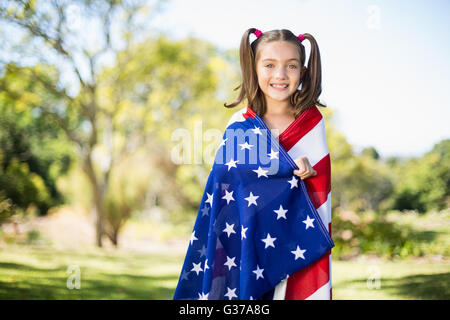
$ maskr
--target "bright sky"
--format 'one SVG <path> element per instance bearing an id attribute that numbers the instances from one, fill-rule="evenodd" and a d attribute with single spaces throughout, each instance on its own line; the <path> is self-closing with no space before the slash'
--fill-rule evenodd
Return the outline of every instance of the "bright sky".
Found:
<path id="1" fill-rule="evenodd" d="M 316 38 L 321 52 L 323 79 L 322 99 L 335 111 L 335 125 L 343 132 L 350 143 L 358 149 L 367 146 L 374 146 L 383 157 L 394 155 L 401 156 L 419 156 L 428 151 L 441 139 L 450 138 L 450 99 L 447 93 L 450 88 L 450 2 L 445 0 L 424 1 L 410 0 L 383 1 L 317 0 L 294 1 L 250 0 L 192 0 L 188 1 L 170 0 L 153 24 L 176 40 L 192 35 L 207 40 L 224 49 L 239 48 L 240 39 L 247 28 L 254 27 L 264 31 L 275 29 L 289 29 L 295 33 L 310 33 Z M 305 41 L 307 51 L 309 55 L 309 44 Z"/>

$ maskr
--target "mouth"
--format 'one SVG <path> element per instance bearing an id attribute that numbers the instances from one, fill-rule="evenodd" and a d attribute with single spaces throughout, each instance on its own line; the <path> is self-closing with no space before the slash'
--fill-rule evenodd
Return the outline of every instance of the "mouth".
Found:
<path id="1" fill-rule="evenodd" d="M 282 91 L 287 89 L 289 85 L 287 84 L 270 84 L 271 87 L 277 90 Z"/>

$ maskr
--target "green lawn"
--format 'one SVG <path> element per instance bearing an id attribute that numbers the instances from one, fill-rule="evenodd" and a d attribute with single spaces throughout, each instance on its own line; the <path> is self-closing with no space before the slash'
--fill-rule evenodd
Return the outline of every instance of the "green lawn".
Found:
<path id="1" fill-rule="evenodd" d="M 450 299 L 450 262 L 435 262 L 419 260 L 401 261 L 394 262 L 390 261 L 373 262 L 363 259 L 357 261 L 333 261 L 332 268 L 333 298 L 337 300 L 344 299 L 368 299 L 372 300 L 383 299 Z"/>
<path id="2" fill-rule="evenodd" d="M 10 246 L 0 249 L 0 299 L 171 299 L 185 254 L 148 254 L 100 249 L 91 249 L 84 251 L 58 251 L 54 249 L 25 246 Z M 395 262 L 372 262 L 361 259 L 357 261 L 334 261 L 332 270 L 334 299 L 450 299 L 450 264 L 445 262 L 409 262 L 405 261 Z M 67 273 L 69 265 L 80 269 L 80 289 L 67 289 L 67 280 L 72 274 Z M 375 280 L 367 284 L 367 278 L 379 278 L 379 287 Z"/>
<path id="3" fill-rule="evenodd" d="M 176 285 L 181 267 L 179 264 L 183 257 L 174 255 L 148 254 L 141 254 L 118 251 L 91 249 L 85 252 L 75 251 L 59 251 L 43 248 L 19 247 L 0 249 L 0 299 L 171 299 Z M 67 289 L 68 278 L 75 273 L 67 273 L 69 266 L 77 266 L 80 271 L 80 289 Z"/>

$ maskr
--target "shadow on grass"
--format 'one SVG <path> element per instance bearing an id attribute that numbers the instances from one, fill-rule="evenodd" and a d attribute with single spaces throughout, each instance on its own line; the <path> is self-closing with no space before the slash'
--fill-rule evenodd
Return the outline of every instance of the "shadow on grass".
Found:
<path id="1" fill-rule="evenodd" d="M 381 290 L 385 290 L 394 294 L 405 298 L 406 299 L 431 300 L 435 299 L 444 300 L 450 299 L 450 273 L 438 273 L 436 274 L 421 274 L 411 275 L 399 278 L 381 278 Z M 345 281 L 342 285 L 359 283 L 358 284 L 365 286 L 368 279 L 356 279 L 358 280 Z"/>
<path id="2" fill-rule="evenodd" d="M 441 299 L 446 300 L 450 299 L 450 273 L 440 273 L 438 274 L 420 274 L 407 276 L 399 279 L 389 279 L 394 284 L 386 286 L 386 288 L 395 290 L 397 294 L 416 299 Z"/>
<path id="3" fill-rule="evenodd" d="M 165 300 L 172 299 L 174 291 L 173 285 L 178 279 L 178 274 L 146 275 L 122 274 L 112 274 L 102 273 L 100 269 L 96 269 L 84 268 L 80 278 L 80 289 L 67 289 L 67 280 L 69 275 L 65 273 L 65 267 L 53 269 L 31 267 L 31 266 L 14 263 L 0 263 L 0 273 L 3 273 L 0 282 L 0 299 L 9 299 L 13 300 L 20 299 L 43 299 L 47 300 L 60 299 L 115 299 L 119 300 L 134 299 L 144 300 L 155 299 Z M 21 273 L 14 273 L 8 276 L 4 271 L 9 270 L 17 270 Z"/>

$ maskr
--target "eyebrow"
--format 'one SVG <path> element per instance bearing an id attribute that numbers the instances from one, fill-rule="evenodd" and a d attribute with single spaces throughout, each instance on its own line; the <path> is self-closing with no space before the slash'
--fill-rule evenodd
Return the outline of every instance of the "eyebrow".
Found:
<path id="1" fill-rule="evenodd" d="M 267 59 L 263 59 L 262 61 L 277 61 L 277 59 L 269 58 L 265 58 Z M 299 59 L 295 58 L 292 58 L 287 60 L 288 61 L 296 60 L 295 61 L 299 62 Z"/>

